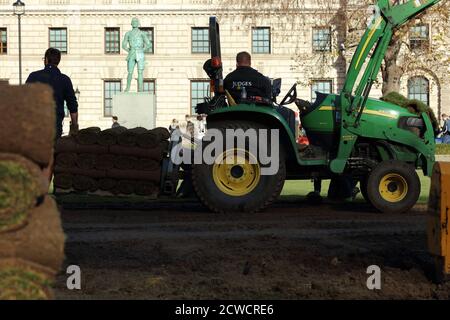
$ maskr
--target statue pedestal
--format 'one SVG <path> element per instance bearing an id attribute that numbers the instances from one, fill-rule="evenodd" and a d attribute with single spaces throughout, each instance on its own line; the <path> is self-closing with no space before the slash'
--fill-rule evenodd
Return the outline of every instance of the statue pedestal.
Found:
<path id="1" fill-rule="evenodd" d="M 127 92 L 116 93 L 112 100 L 113 115 L 118 117 L 118 121 L 120 125 L 129 129 L 138 127 L 142 127 L 148 129 L 154 129 L 156 126 L 156 101 L 155 96 L 156 95 L 144 92 L 140 93 L 133 92 L 125 93 Z"/>

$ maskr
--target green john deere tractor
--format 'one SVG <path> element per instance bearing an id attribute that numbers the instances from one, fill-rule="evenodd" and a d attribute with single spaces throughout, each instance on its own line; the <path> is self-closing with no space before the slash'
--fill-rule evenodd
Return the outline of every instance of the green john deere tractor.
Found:
<path id="1" fill-rule="evenodd" d="M 215 95 L 211 100 L 197 106 L 197 113 L 207 114 L 207 128 L 225 133 L 230 129 L 242 133 L 249 129 L 262 130 L 271 133 L 276 129 L 279 138 L 257 141 L 276 159 L 278 170 L 271 174 L 263 174 L 268 162 L 252 149 L 248 141 L 238 146 L 233 137 L 233 144 L 224 144 L 224 151 L 215 155 L 215 163 L 194 164 L 192 168 L 192 180 L 196 194 L 207 207 L 216 212 L 258 212 L 276 200 L 282 190 L 285 180 L 338 179 L 343 177 L 354 184 L 360 183 L 361 192 L 366 200 L 381 212 L 400 213 L 410 209 L 417 203 L 421 188 L 416 169 L 421 169 L 427 177 L 431 175 L 435 159 L 435 133 L 429 117 L 426 113 L 415 114 L 400 106 L 379 100 L 368 98 L 371 88 L 378 74 L 385 54 L 393 35 L 394 30 L 438 2 L 440 0 L 413 0 L 397 5 L 391 5 L 389 0 L 379 0 L 380 15 L 374 17 L 363 37 L 353 57 L 342 92 L 338 95 L 317 93 L 317 98 L 314 104 L 298 99 L 295 84 L 280 104 L 264 101 L 257 97 L 233 105 L 232 100 L 224 89 L 220 48 L 219 26 L 214 16 L 210 20 L 210 34 L 212 58 L 206 62 L 204 68 L 210 77 Z M 306 132 L 311 145 L 307 148 L 300 148 L 296 140 L 297 124 L 293 110 L 283 107 L 294 102 L 298 107 L 302 126 Z M 274 92 L 281 85 L 275 81 Z"/>

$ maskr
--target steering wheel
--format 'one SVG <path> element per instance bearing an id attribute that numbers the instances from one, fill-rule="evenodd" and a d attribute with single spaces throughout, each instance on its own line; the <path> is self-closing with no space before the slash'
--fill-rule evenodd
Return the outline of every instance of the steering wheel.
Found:
<path id="1" fill-rule="evenodd" d="M 294 84 L 292 88 L 289 91 L 280 104 L 280 106 L 287 105 L 293 103 L 297 98 L 297 89 L 296 91 L 297 84 Z"/>

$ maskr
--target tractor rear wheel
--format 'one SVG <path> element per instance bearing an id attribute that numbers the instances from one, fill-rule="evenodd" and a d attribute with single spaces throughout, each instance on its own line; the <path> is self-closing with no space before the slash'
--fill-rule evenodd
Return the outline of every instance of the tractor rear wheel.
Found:
<path id="1" fill-rule="evenodd" d="M 223 213 L 244 212 L 251 213 L 263 210 L 278 198 L 283 188 L 286 176 L 286 168 L 284 151 L 280 144 L 279 155 L 270 155 L 277 163 L 278 169 L 276 173 L 271 175 L 264 175 L 262 171 L 264 167 L 258 156 L 247 142 L 244 149 L 240 148 L 234 143 L 234 147 L 226 148 L 225 138 L 223 152 L 215 155 L 215 162 L 211 164 L 194 164 L 192 171 L 192 178 L 194 190 L 204 205 L 214 212 Z M 266 129 L 270 138 L 270 128 L 257 123 L 246 121 L 225 122 L 215 123 L 207 130 L 212 128 L 220 130 L 224 136 L 227 129 L 237 130 L 241 129 L 245 131 L 249 129 Z M 271 146 L 280 142 L 266 139 L 268 154 L 270 154 Z M 258 151 L 260 142 L 258 140 Z"/>
<path id="2" fill-rule="evenodd" d="M 370 174 L 367 183 L 367 196 L 370 203 L 378 210 L 385 213 L 402 213 L 411 209 L 417 202 L 420 196 L 421 186 L 419 178 L 414 167 L 405 162 L 394 160 L 388 160 L 380 163 Z"/>

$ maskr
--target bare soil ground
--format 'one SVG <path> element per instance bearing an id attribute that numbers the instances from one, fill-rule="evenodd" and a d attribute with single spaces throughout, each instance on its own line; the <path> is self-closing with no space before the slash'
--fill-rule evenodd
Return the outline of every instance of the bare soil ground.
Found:
<path id="1" fill-rule="evenodd" d="M 144 211 L 128 210 L 88 210 L 64 209 L 62 216 L 67 237 L 66 248 L 66 265 L 80 265 L 82 272 L 82 291 L 69 291 L 66 287 L 67 274 L 58 275 L 55 292 L 58 299 L 450 299 L 450 285 L 434 285 L 430 278 L 434 264 L 426 250 L 426 207 L 418 206 L 406 215 L 387 215 L 376 213 L 363 204 L 337 207 L 326 204 L 319 207 L 305 204 L 279 202 L 264 213 L 250 215 L 246 214 L 220 215 L 209 213 L 200 204 L 192 203 L 155 206 Z M 367 267 L 371 265 L 379 265 L 382 270 L 382 290 L 370 291 L 366 288 Z"/>

